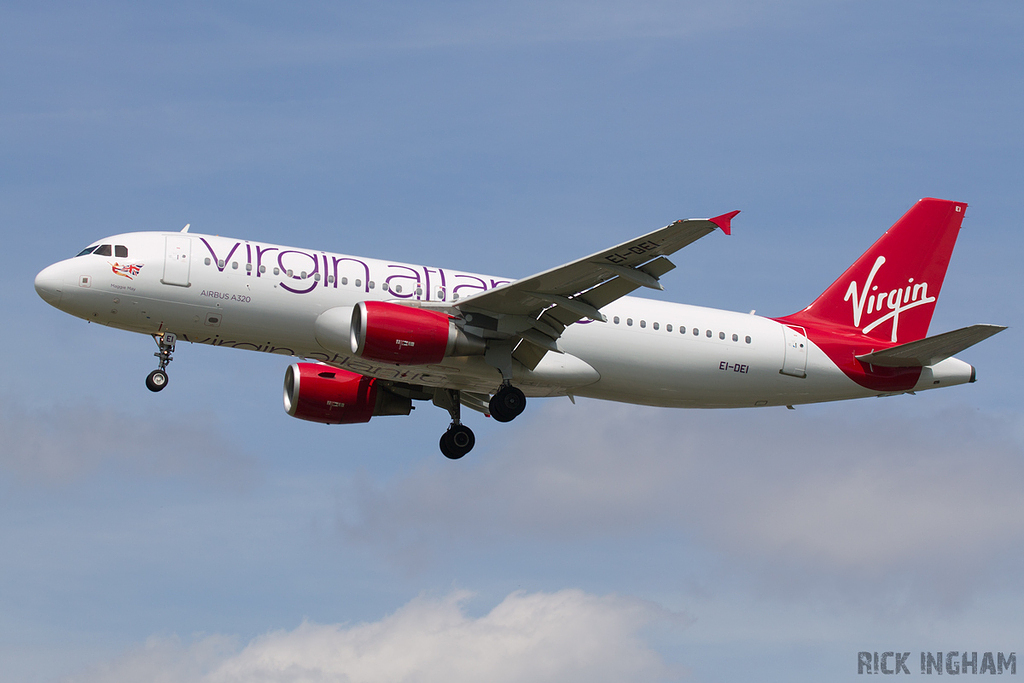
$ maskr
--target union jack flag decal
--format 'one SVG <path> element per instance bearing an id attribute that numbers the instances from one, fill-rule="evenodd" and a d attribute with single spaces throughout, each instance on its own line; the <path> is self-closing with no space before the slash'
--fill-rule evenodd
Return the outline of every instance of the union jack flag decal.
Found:
<path id="1" fill-rule="evenodd" d="M 132 279 L 139 274 L 139 273 L 144 264 L 129 264 L 121 265 L 115 262 L 111 264 L 113 273 L 127 278 Z"/>

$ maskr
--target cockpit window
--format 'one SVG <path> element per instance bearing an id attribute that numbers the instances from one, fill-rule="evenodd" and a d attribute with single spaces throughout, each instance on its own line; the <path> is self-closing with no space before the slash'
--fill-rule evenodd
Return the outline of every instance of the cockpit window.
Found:
<path id="1" fill-rule="evenodd" d="M 83 250 L 75 256 L 82 256 L 87 255 L 93 252 L 97 247 L 95 246 L 90 246 Z"/>
<path id="2" fill-rule="evenodd" d="M 98 247 L 93 253 L 94 255 L 105 256 L 112 256 L 112 249 L 110 244 L 106 244 Z"/>
<path id="3" fill-rule="evenodd" d="M 114 249 L 114 253 L 115 257 L 120 258 L 128 258 L 128 250 L 126 246 L 120 245 L 115 245 Z"/>

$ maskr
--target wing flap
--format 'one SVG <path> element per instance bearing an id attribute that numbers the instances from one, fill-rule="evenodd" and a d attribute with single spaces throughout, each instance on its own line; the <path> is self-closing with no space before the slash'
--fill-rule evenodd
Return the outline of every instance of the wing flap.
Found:
<path id="1" fill-rule="evenodd" d="M 1006 329 L 1003 325 L 978 324 L 949 332 L 903 344 L 879 351 L 856 356 L 862 362 L 881 367 L 923 367 L 936 364 Z"/>

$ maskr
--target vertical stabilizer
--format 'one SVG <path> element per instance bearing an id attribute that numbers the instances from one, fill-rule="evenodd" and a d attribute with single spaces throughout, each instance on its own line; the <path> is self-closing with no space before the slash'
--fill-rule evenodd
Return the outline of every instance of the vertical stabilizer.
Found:
<path id="1" fill-rule="evenodd" d="M 925 337 L 966 209 L 966 203 L 929 198 L 920 200 L 806 309 L 780 320 L 787 323 L 806 326 L 819 331 L 866 337 L 883 345 L 909 342 Z"/>

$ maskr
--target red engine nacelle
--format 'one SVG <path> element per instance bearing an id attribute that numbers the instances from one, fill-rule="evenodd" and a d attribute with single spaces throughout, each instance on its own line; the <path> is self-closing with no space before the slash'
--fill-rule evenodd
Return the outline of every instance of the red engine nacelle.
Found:
<path id="1" fill-rule="evenodd" d="M 368 422 L 372 416 L 387 415 L 407 415 L 412 411 L 411 399 L 399 396 L 377 386 L 377 379 L 324 365 L 312 363 L 295 363 L 287 368 L 284 383 L 284 405 L 287 413 L 296 418 L 327 424 L 347 424 Z"/>
<path id="2" fill-rule="evenodd" d="M 485 350 L 485 343 L 481 339 L 470 338 L 455 326 L 449 316 L 444 313 L 380 301 L 364 301 L 357 304 L 353 312 L 350 328 L 351 351 L 362 358 L 401 365 L 418 365 L 438 363 L 446 356 L 483 354 Z"/>

